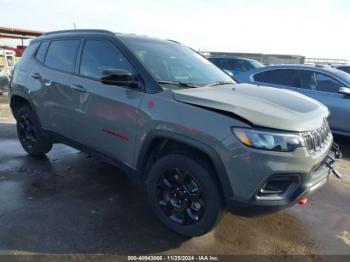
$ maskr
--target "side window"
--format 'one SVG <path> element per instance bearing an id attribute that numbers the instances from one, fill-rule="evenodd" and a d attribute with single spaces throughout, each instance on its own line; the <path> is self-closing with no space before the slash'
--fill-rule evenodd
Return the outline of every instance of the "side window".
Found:
<path id="1" fill-rule="evenodd" d="M 316 84 L 315 73 L 310 71 L 302 70 L 301 69 L 300 78 L 300 88 L 307 89 L 316 90 Z"/>
<path id="2" fill-rule="evenodd" d="M 224 61 L 221 59 L 216 58 L 214 59 L 209 59 L 213 64 L 220 68 L 224 69 L 225 65 Z"/>
<path id="3" fill-rule="evenodd" d="M 316 77 L 317 89 L 318 91 L 322 91 L 336 93 L 340 90 L 338 89 L 343 86 L 342 83 L 332 77 L 329 76 L 321 73 L 316 73 Z"/>
<path id="4" fill-rule="evenodd" d="M 254 66 L 250 61 L 248 63 L 246 60 L 246 71 L 248 71 L 256 68 Z"/>
<path id="5" fill-rule="evenodd" d="M 218 58 L 214 60 L 211 60 L 216 66 L 222 69 L 226 69 L 227 71 L 228 67 L 227 64 L 227 60 L 225 59 L 220 59 Z"/>
<path id="6" fill-rule="evenodd" d="M 209 61 L 218 67 L 221 67 L 222 61 L 221 63 L 221 59 L 217 58 L 208 58 Z"/>
<path id="7" fill-rule="evenodd" d="M 215 65 L 219 66 L 219 62 L 218 59 L 214 58 L 209 58 L 208 60 L 214 64 Z"/>
<path id="8" fill-rule="evenodd" d="M 244 72 L 250 70 L 249 65 L 245 60 L 237 59 L 225 59 L 227 60 L 222 60 L 223 65 L 224 69 L 231 70 L 229 71 L 233 70 L 239 72 Z"/>
<path id="9" fill-rule="evenodd" d="M 250 66 L 248 62 L 244 60 L 238 60 L 237 63 L 237 68 L 236 70 L 240 72 L 244 72 L 249 70 L 250 68 Z"/>
<path id="10" fill-rule="evenodd" d="M 36 50 L 39 45 L 39 42 L 35 42 L 35 43 L 30 44 L 25 50 L 22 56 L 21 60 L 22 60 L 28 57 L 33 55 L 34 54 Z"/>
<path id="11" fill-rule="evenodd" d="M 230 60 L 226 60 L 226 66 L 228 70 L 230 70 L 241 71 L 242 65 L 243 64 L 239 62 L 241 61 L 239 60 L 228 59 Z"/>
<path id="12" fill-rule="evenodd" d="M 81 58 L 80 69 L 80 74 L 86 76 L 94 78 L 100 78 L 103 70 L 110 68 L 119 69 L 126 69 L 130 71 L 133 71 L 131 66 L 117 48 L 109 42 L 101 40 L 86 40 Z"/>
<path id="13" fill-rule="evenodd" d="M 290 87 L 297 87 L 299 86 L 298 75 L 298 70 L 288 69 L 274 69 L 276 70 L 271 70 L 262 72 L 255 75 L 254 76 L 254 80 L 259 82 L 266 83 L 274 84 L 278 85 L 282 85 Z"/>
<path id="14" fill-rule="evenodd" d="M 300 87 L 306 89 L 336 93 L 338 92 L 339 88 L 343 86 L 340 82 L 333 78 L 324 74 L 316 72 L 308 71 L 302 71 L 301 74 L 300 83 Z"/>
<path id="15" fill-rule="evenodd" d="M 237 62 L 236 60 L 228 59 L 221 59 L 222 67 L 227 70 L 236 70 Z"/>
<path id="16" fill-rule="evenodd" d="M 41 62 L 44 63 L 44 61 L 48 45 L 48 41 L 46 41 L 41 43 L 39 48 L 36 54 L 36 58 Z"/>
<path id="17" fill-rule="evenodd" d="M 69 40 L 55 40 L 50 43 L 44 63 L 46 65 L 55 69 L 61 70 L 67 72 L 74 72 L 75 62 L 80 43 L 80 40 L 74 39 Z"/>

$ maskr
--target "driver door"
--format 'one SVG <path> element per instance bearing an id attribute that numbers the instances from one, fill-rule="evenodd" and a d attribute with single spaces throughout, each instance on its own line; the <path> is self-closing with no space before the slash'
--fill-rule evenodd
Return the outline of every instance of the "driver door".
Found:
<path id="1" fill-rule="evenodd" d="M 74 140 L 106 155 L 119 160 L 127 165 L 133 161 L 135 140 L 139 128 L 137 126 L 138 112 L 138 108 L 144 95 L 142 90 L 123 86 L 103 84 L 100 80 L 103 71 L 107 69 L 124 69 L 129 71 L 135 73 L 134 69 L 120 51 L 114 44 L 105 39 L 85 39 L 80 57 L 80 62 L 77 74 L 73 76 L 71 81 L 73 87 L 70 100 L 75 101 L 73 106 L 75 117 L 72 130 Z"/>

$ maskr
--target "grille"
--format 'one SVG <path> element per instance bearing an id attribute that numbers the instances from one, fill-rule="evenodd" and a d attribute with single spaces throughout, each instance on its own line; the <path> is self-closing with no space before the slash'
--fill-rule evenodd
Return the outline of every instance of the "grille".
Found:
<path id="1" fill-rule="evenodd" d="M 309 152 L 313 153 L 322 150 L 322 148 L 326 146 L 328 141 L 331 137 L 331 131 L 328 123 L 325 119 L 321 127 L 317 129 L 310 132 L 308 132 L 304 134 L 303 135 L 305 142 L 306 148 L 307 148 Z"/>

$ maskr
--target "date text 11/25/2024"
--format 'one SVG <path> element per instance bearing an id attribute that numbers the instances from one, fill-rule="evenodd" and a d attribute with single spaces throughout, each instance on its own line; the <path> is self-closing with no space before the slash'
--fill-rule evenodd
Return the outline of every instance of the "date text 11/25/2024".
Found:
<path id="1" fill-rule="evenodd" d="M 196 256 L 184 256 L 168 255 L 164 256 L 160 255 L 155 255 L 157 256 L 128 256 L 128 261 L 219 261 L 220 259 L 216 256 L 210 256 L 206 255 L 200 256 L 202 255 Z"/>

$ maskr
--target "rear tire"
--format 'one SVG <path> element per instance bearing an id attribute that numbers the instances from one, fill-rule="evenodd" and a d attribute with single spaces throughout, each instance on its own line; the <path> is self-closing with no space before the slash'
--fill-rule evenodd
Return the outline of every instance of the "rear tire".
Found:
<path id="1" fill-rule="evenodd" d="M 217 184 L 213 175 L 203 161 L 195 160 L 184 154 L 176 153 L 172 153 L 164 156 L 157 160 L 151 168 L 147 180 L 147 187 L 149 204 L 157 218 L 171 230 L 188 237 L 203 235 L 212 229 L 220 220 L 223 209 L 223 203 Z"/>
<path id="2" fill-rule="evenodd" d="M 28 154 L 32 156 L 39 157 L 44 155 L 50 151 L 52 147 L 52 144 L 49 139 L 47 135 L 45 135 L 40 126 L 39 122 L 36 117 L 34 113 L 30 107 L 26 105 L 22 105 L 16 113 L 17 127 L 17 132 L 19 140 L 23 148 Z"/>

